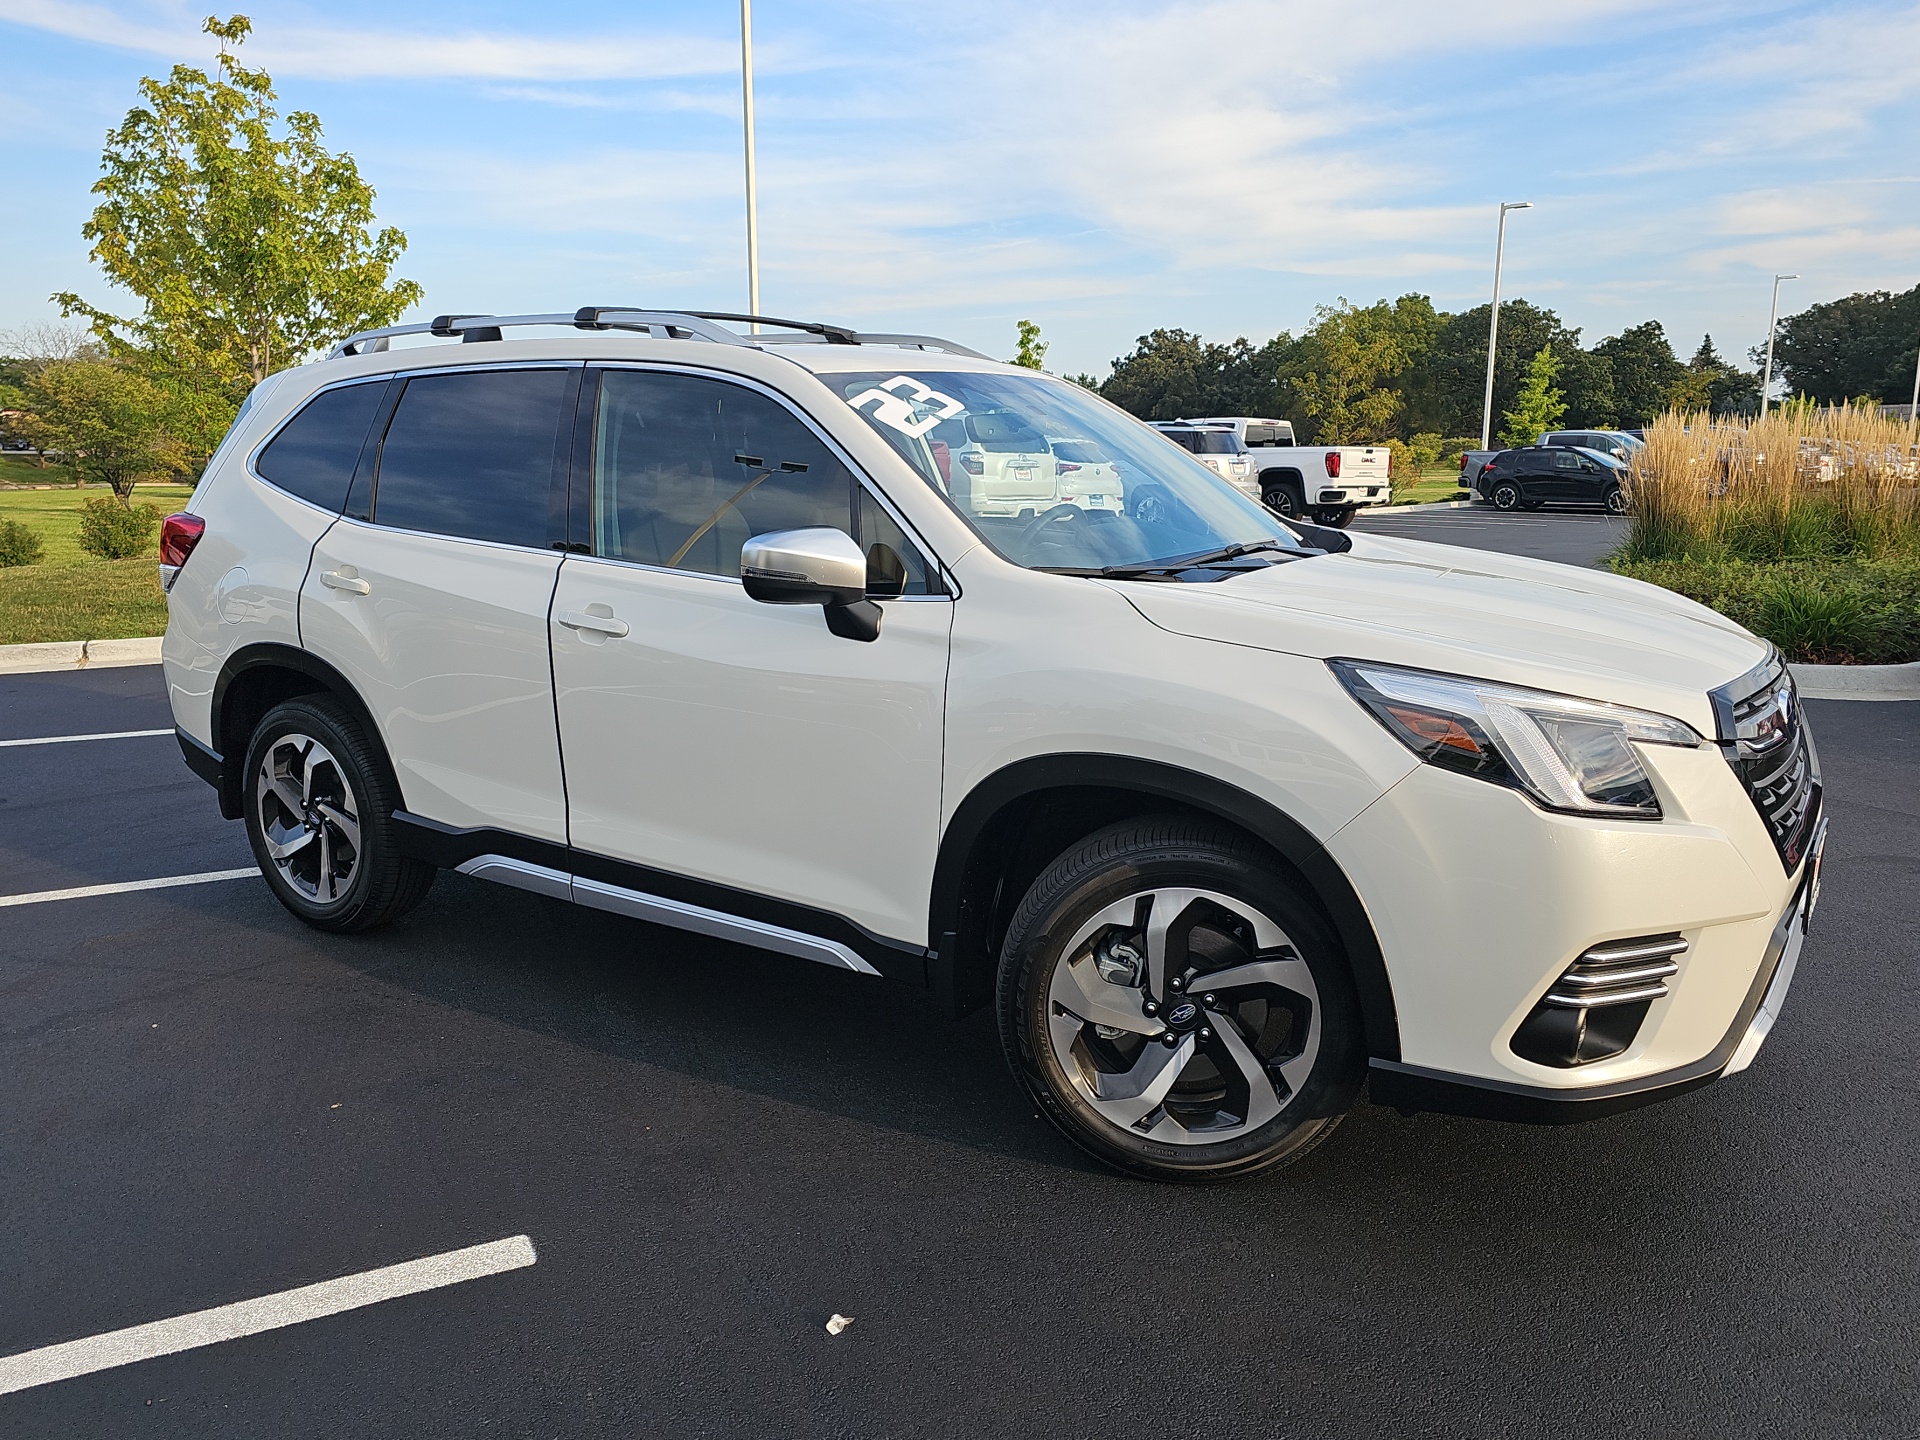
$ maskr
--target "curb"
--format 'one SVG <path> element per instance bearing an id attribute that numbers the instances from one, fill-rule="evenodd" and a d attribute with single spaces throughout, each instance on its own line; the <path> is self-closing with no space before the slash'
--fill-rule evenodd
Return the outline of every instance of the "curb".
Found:
<path id="1" fill-rule="evenodd" d="M 1889 701 L 1920 701 L 1920 661 L 1905 664 L 1852 666 L 1823 664 L 1791 664 L 1789 668 L 1803 698 L 1826 700 Z"/>
<path id="2" fill-rule="evenodd" d="M 40 643 L 0 646 L 0 674 L 34 673 L 158 664 L 161 659 L 161 637 Z"/>

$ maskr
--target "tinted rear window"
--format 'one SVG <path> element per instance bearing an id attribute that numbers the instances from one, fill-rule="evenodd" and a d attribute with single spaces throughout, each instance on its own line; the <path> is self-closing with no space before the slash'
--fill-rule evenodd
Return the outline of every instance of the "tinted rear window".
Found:
<path id="1" fill-rule="evenodd" d="M 1294 444 L 1294 437 L 1290 426 L 1264 425 L 1249 424 L 1246 428 L 1245 443 L 1249 446 L 1278 446 L 1289 447 Z"/>
<path id="2" fill-rule="evenodd" d="M 1241 453 L 1242 447 L 1236 435 L 1231 432 L 1196 432 L 1191 438 L 1189 448 L 1200 454 L 1228 454 Z"/>
<path id="3" fill-rule="evenodd" d="M 373 520 L 380 525 L 466 538 L 544 548 L 557 537 L 551 520 L 556 454 L 563 423 L 563 402 L 576 372 L 564 369 L 519 369 L 410 378 L 388 429 L 381 452 Z"/>
<path id="4" fill-rule="evenodd" d="M 330 511 L 341 511 L 365 440 L 388 384 L 384 377 L 377 381 L 334 388 L 317 394 L 262 451 L 255 463 L 257 473 L 277 488 Z"/>

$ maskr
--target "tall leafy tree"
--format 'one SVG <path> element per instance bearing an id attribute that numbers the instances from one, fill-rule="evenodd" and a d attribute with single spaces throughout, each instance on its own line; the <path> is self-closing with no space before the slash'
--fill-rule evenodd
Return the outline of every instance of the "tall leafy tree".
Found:
<path id="1" fill-rule="evenodd" d="M 1243 337 L 1226 344 L 1204 342 L 1199 335 L 1179 329 L 1159 329 L 1138 338 L 1134 352 L 1116 359 L 1108 379 L 1098 388 L 1102 396 L 1144 419 L 1169 419 L 1220 414 L 1271 414 L 1277 402 L 1275 377 L 1279 353 L 1292 341 L 1286 335 L 1258 349 Z"/>
<path id="2" fill-rule="evenodd" d="M 1675 356 L 1659 321 L 1650 320 L 1594 345 L 1593 351 L 1610 362 L 1616 424 L 1642 428 L 1667 409 L 1669 392 L 1686 370 Z"/>
<path id="3" fill-rule="evenodd" d="M 1886 403 L 1906 403 L 1911 393 L 1920 341 L 1920 284 L 1900 294 L 1883 291 L 1860 293 L 1814 306 L 1780 320 L 1775 349 L 1775 372 L 1785 377 L 1791 389 L 1822 403 L 1835 403 L 1868 395 Z M 1753 351 L 1756 365 L 1764 354 L 1764 342 Z"/>
<path id="4" fill-rule="evenodd" d="M 1667 398 L 1669 408 L 1689 412 L 1725 413 L 1758 408 L 1759 378 L 1722 358 L 1708 333 L 1675 383 L 1670 387 Z"/>
<path id="5" fill-rule="evenodd" d="M 142 79 L 141 102 L 108 137 L 95 193 L 101 200 L 82 230 L 107 278 L 139 300 L 140 312 L 122 318 L 69 292 L 53 296 L 65 313 L 85 316 L 115 355 L 136 361 L 177 396 L 176 429 L 190 431 L 203 449 L 223 428 L 246 389 L 267 375 L 357 330 L 389 323 L 423 294 L 415 282 L 391 277 L 406 237 L 392 226 L 374 230 L 373 195 L 351 156 L 326 149 L 318 116 L 301 110 L 280 115 L 269 75 L 242 65 L 236 55 L 252 26 L 238 15 L 202 27 L 220 43 L 215 74 L 181 64 L 164 80 Z"/>
<path id="6" fill-rule="evenodd" d="M 1417 341 L 1393 306 L 1383 300 L 1369 307 L 1354 307 L 1343 296 L 1337 305 L 1318 308 L 1313 328 L 1303 338 L 1298 359 L 1300 370 L 1289 381 L 1301 411 L 1314 421 L 1315 441 L 1329 445 L 1396 438 L 1404 399 L 1398 385 L 1413 364 Z"/>
<path id="7" fill-rule="evenodd" d="M 1495 370 L 1493 413 L 1496 417 L 1513 408 L 1532 361 L 1542 348 L 1550 346 L 1561 365 L 1560 376 L 1570 423 L 1582 425 L 1609 422 L 1614 407 L 1611 366 L 1579 346 L 1579 331 L 1566 326 L 1555 311 L 1516 299 L 1502 302 Z M 1477 436 L 1481 426 L 1490 308 L 1485 305 L 1440 318 L 1429 354 L 1420 368 L 1407 419 L 1412 428 L 1457 437 Z"/>
<path id="8" fill-rule="evenodd" d="M 1558 428 L 1566 412 L 1565 393 L 1554 384 L 1561 367 L 1550 346 L 1543 346 L 1533 357 L 1517 393 L 1513 408 L 1504 414 L 1499 443 L 1509 447 L 1533 444 L 1541 432 Z"/>

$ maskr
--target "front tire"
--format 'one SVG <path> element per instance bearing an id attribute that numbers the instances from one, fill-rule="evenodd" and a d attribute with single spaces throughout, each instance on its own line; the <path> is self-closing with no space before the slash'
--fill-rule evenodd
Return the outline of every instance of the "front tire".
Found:
<path id="1" fill-rule="evenodd" d="M 1314 510 L 1313 518 L 1315 523 L 1331 528 L 1344 529 L 1350 524 L 1357 507 L 1329 507 Z"/>
<path id="2" fill-rule="evenodd" d="M 1611 486 L 1603 497 L 1603 506 L 1608 514 L 1619 515 L 1626 513 L 1628 506 L 1623 488 L 1618 485 Z"/>
<path id="3" fill-rule="evenodd" d="M 423 900 L 437 872 L 433 866 L 402 856 L 390 815 L 398 806 L 398 791 L 376 751 L 346 709 L 327 697 L 306 695 L 270 709 L 256 727 L 247 750 L 242 790 L 247 837 L 270 889 L 291 914 L 317 929 L 339 932 L 362 932 L 390 923 Z"/>
<path id="4" fill-rule="evenodd" d="M 1209 822 L 1161 817 L 1122 822 L 1091 835 L 1048 867 L 1029 889 L 1010 925 L 999 968 L 998 1007 L 1001 1037 L 1010 1064 L 1041 1112 L 1075 1144 L 1117 1169 L 1143 1177 L 1182 1181 L 1222 1181 L 1295 1160 L 1331 1132 L 1358 1092 L 1365 1068 L 1358 1000 L 1340 948 L 1317 911 L 1282 873 L 1279 859 L 1247 837 Z"/>

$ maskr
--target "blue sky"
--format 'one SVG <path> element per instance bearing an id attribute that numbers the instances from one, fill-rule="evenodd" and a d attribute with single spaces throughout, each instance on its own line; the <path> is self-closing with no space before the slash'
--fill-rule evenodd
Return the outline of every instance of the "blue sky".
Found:
<path id="1" fill-rule="evenodd" d="M 767 312 L 945 334 L 991 353 L 1011 353 L 1015 318 L 1034 318 L 1052 345 L 1048 369 L 1101 373 L 1148 328 L 1179 325 L 1218 340 L 1301 328 L 1319 302 L 1425 292 L 1449 310 L 1485 302 L 1499 199 L 1536 202 L 1509 223 L 1505 292 L 1553 307 L 1590 342 L 1647 318 L 1662 319 L 1684 358 L 1707 330 L 1729 355 L 1762 340 L 1772 273 L 1798 270 L 1782 308 L 1920 279 L 1920 4 L 1657 4 L 1644 0 L 1322 3 L 978 0 L 965 3 L 756 3 L 763 307 Z M 737 4 L 256 3 L 246 58 L 273 73 L 285 108 L 311 108 L 379 192 L 378 212 L 411 238 L 401 271 L 426 286 L 424 312 L 574 308 L 585 303 L 745 307 Z M 111 301 L 79 237 L 104 135 L 134 101 L 137 79 L 181 60 L 210 64 L 204 4 L 0 0 L 0 144 L 8 205 L 0 236 L 0 327 L 55 318 L 44 297 L 60 288 Z"/>

